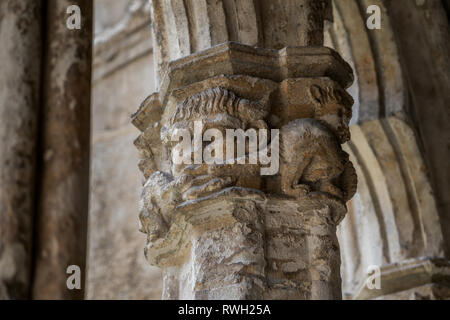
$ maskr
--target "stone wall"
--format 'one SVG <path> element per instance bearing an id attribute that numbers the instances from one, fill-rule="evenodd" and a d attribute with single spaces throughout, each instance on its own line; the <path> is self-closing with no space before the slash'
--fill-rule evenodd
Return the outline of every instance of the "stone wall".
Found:
<path id="1" fill-rule="evenodd" d="M 125 6 L 123 0 L 96 0 L 96 38 L 95 42 L 92 97 L 92 150 L 88 248 L 87 299 L 160 299 L 162 278 L 159 270 L 148 265 L 144 257 L 142 244 L 145 240 L 145 235 L 138 233 L 138 205 L 142 178 L 137 167 L 138 153 L 132 144 L 139 132 L 130 124 L 130 116 L 145 97 L 154 90 L 154 78 L 151 35 L 149 28 L 149 13 L 145 6 L 146 1 L 127 1 L 134 4 L 134 7 Z"/>

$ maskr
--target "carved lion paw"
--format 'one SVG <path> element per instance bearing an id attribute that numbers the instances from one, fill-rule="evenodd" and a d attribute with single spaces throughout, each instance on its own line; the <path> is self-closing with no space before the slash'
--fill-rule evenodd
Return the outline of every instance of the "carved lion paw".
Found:
<path id="1" fill-rule="evenodd" d="M 288 195 L 294 196 L 296 197 L 305 196 L 311 192 L 311 190 L 310 186 L 303 184 L 292 184 L 292 186 L 291 190 L 285 190 L 285 193 Z"/>

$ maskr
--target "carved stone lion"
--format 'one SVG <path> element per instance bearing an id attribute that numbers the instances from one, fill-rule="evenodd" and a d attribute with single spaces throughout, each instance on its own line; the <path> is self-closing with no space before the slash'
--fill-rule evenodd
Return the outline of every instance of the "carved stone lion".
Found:
<path id="1" fill-rule="evenodd" d="M 194 178 L 188 179 L 190 186 L 183 195 L 184 200 L 190 200 L 216 192 L 232 185 L 252 188 L 258 185 L 259 177 L 258 165 L 244 164 L 229 164 L 225 161 L 221 164 L 187 164 L 175 165 L 171 159 L 172 152 L 178 142 L 172 143 L 169 138 L 175 130 L 186 129 L 193 135 L 193 125 L 195 121 L 201 121 L 204 129 L 218 129 L 225 138 L 227 129 L 239 129 L 246 130 L 250 128 L 257 129 L 266 129 L 267 125 L 264 119 L 268 113 L 268 106 L 255 101 L 241 98 L 231 91 L 221 87 L 216 87 L 195 94 L 178 104 L 175 111 L 168 124 L 162 131 L 162 139 L 169 156 L 168 162 L 172 164 L 171 174 L 175 177 L 186 175 Z M 204 143 L 203 148 L 208 145 Z"/>
<path id="2" fill-rule="evenodd" d="M 264 118 L 268 112 L 267 107 L 259 103 L 238 97 L 233 92 L 220 87 L 216 88 L 209 89 L 191 96 L 178 105 L 168 124 L 161 131 L 162 144 L 166 150 L 170 171 L 166 172 L 157 171 L 150 175 L 143 189 L 140 207 L 140 215 L 141 231 L 147 234 L 149 242 L 153 242 L 163 237 L 167 234 L 175 207 L 186 201 L 190 201 L 205 197 L 230 187 L 235 186 L 249 188 L 259 188 L 259 165 L 243 164 L 175 164 L 171 158 L 173 149 L 177 146 L 177 142 L 172 142 L 170 138 L 172 133 L 176 130 L 185 129 L 193 135 L 193 127 L 194 121 L 202 121 L 204 129 L 215 128 L 222 132 L 229 129 L 267 128 Z"/>
<path id="3" fill-rule="evenodd" d="M 282 128 L 280 134 L 281 140 L 280 145 L 281 163 L 280 161 L 281 187 L 283 193 L 290 196 L 299 197 L 304 196 L 311 192 L 320 192 L 325 193 L 345 201 L 352 197 L 356 189 L 356 175 L 353 166 L 349 160 L 348 155 L 342 150 L 340 145 L 333 133 L 322 124 L 316 120 L 312 119 L 299 119 L 289 123 Z"/>
<path id="4" fill-rule="evenodd" d="M 326 127 L 338 138 L 340 143 L 344 143 L 350 140 L 349 122 L 350 122 L 352 115 L 352 106 L 354 102 L 352 97 L 344 90 L 333 87 L 321 87 L 317 85 L 313 85 L 309 90 L 311 96 L 315 102 L 315 111 L 314 118 Z"/>

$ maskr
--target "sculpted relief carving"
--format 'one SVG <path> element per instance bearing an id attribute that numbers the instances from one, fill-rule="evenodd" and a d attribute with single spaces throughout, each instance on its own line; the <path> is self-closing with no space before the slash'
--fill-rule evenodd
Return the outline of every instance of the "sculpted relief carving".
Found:
<path id="1" fill-rule="evenodd" d="M 250 163 L 249 158 L 251 156 L 249 150 L 244 150 L 244 158 L 237 158 L 239 145 L 232 144 L 231 154 L 229 145 L 222 141 L 219 146 L 217 136 L 228 137 L 230 130 L 252 130 L 267 129 L 267 124 L 264 120 L 268 113 L 268 106 L 260 103 L 241 98 L 229 90 L 220 87 L 216 87 L 192 95 L 177 105 L 173 115 L 165 126 L 161 130 L 161 140 L 170 172 L 162 172 L 158 171 L 151 174 L 144 187 L 142 196 L 140 218 L 142 226 L 142 231 L 148 234 L 151 241 L 163 236 L 167 231 L 171 218 L 170 214 L 176 206 L 184 202 L 208 196 L 230 187 L 253 188 L 259 189 L 261 185 L 260 166 L 258 162 Z M 213 152 L 221 151 L 222 155 L 220 159 Z"/>
<path id="2" fill-rule="evenodd" d="M 313 85 L 309 88 L 309 92 L 314 102 L 314 118 L 324 125 L 338 138 L 340 143 L 344 143 L 350 140 L 350 132 L 348 126 L 352 116 L 352 106 L 354 102 L 352 97 L 344 90 L 330 86 L 324 87 Z"/>
<path id="3" fill-rule="evenodd" d="M 173 212 L 178 205 L 199 199 L 212 196 L 228 188 L 236 187 L 272 193 L 265 186 L 272 175 L 280 176 L 279 196 L 302 199 L 312 193 L 320 193 L 338 200 L 344 203 L 354 195 L 357 181 L 355 171 L 346 153 L 341 149 L 341 143 L 348 141 L 350 137 L 348 126 L 351 115 L 352 98 L 343 90 L 332 87 L 313 85 L 305 90 L 310 96 L 313 106 L 314 118 L 296 119 L 276 130 L 269 131 L 267 119 L 270 109 L 270 103 L 252 100 L 240 97 L 231 90 L 218 86 L 194 93 L 177 104 L 166 123 L 155 126 L 160 135 L 161 152 L 166 172 L 156 170 L 150 175 L 143 189 L 140 214 L 141 230 L 147 234 L 150 242 L 164 237 L 169 230 Z M 265 153 L 266 157 L 279 157 L 279 170 L 268 176 L 261 175 L 261 168 L 267 165 L 267 161 L 262 164 L 261 155 Z"/>
<path id="4" fill-rule="evenodd" d="M 354 195 L 356 182 L 356 174 L 347 154 L 343 151 L 335 136 L 323 125 L 318 121 L 311 119 L 299 119 L 289 123 L 281 129 L 281 171 L 282 189 L 285 194 L 296 197 L 301 197 L 306 195 L 311 192 L 322 192 L 342 200 L 347 201 Z"/>
<path id="5" fill-rule="evenodd" d="M 287 195 L 298 197 L 304 196 L 312 192 L 322 192 L 344 201 L 351 199 L 356 191 L 357 180 L 355 171 L 347 153 L 342 150 L 341 144 L 350 140 L 349 124 L 352 114 L 353 98 L 344 90 L 330 86 L 311 85 L 307 90 L 314 103 L 313 112 L 314 118 L 300 119 L 295 120 L 282 127 L 281 132 L 281 170 L 280 168 L 282 191 Z"/>
<path id="6" fill-rule="evenodd" d="M 152 4 L 155 39 L 155 54 L 158 65 L 159 92 L 146 99 L 132 119 L 142 133 L 135 143 L 143 158 L 139 165 L 146 180 L 143 190 L 140 214 L 141 230 L 147 234 L 146 256 L 148 261 L 164 269 L 164 297 L 169 299 L 284 299 L 340 298 L 341 294 L 339 275 L 340 256 L 336 236 L 336 226 L 346 214 L 346 201 L 353 196 L 356 186 L 356 173 L 347 155 L 340 146 L 351 138 L 348 126 L 352 113 L 353 100 L 345 91 L 354 81 L 351 67 L 332 49 L 323 47 L 324 19 L 332 20 L 331 0 L 311 0 L 291 1 L 281 6 L 272 1 L 245 2 L 245 6 L 220 1 L 207 4 L 207 14 L 213 13 L 201 34 L 160 18 L 173 14 L 176 18 L 183 17 L 184 6 L 166 6 L 163 1 L 153 0 Z M 208 33 L 216 35 L 219 29 L 228 41 L 214 46 L 212 35 L 210 49 L 194 45 Z M 254 8 L 255 17 L 264 17 L 255 23 L 243 24 L 251 27 L 241 31 L 242 23 Z M 202 17 L 199 10 L 190 10 L 189 21 Z"/>

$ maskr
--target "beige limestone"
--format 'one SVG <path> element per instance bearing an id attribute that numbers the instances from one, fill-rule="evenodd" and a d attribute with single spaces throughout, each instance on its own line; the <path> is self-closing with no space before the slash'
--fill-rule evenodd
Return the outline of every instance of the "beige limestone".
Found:
<path id="1" fill-rule="evenodd" d="M 348 126 L 352 113 L 353 100 L 345 91 L 354 80 L 350 66 L 333 50 L 322 47 L 324 20 L 331 17 L 331 3 L 327 1 L 292 1 L 284 5 L 260 1 L 203 1 L 183 7 L 180 2 L 152 1 L 152 10 L 156 67 L 159 91 L 145 100 L 133 117 L 133 123 L 142 133 L 135 143 L 142 157 L 139 166 L 146 179 L 142 193 L 140 211 L 141 231 L 147 235 L 146 257 L 151 264 L 161 267 L 164 273 L 163 299 L 337 299 L 341 297 L 339 247 L 336 236 L 336 227 L 346 213 L 345 203 L 356 191 L 356 172 L 340 145 L 350 138 Z M 213 128 L 223 132 L 227 129 L 280 129 L 280 135 L 271 130 L 268 148 L 273 156 L 278 156 L 278 141 L 281 141 L 280 169 L 274 176 L 262 176 L 259 169 L 265 167 L 262 161 L 252 164 L 174 164 L 174 155 L 180 146 L 170 140 L 171 135 L 182 130 L 194 133 L 194 121 L 201 121 L 206 128 Z M 234 40 L 213 47 L 212 41 Z M 221 16 L 220 8 L 227 14 Z"/>
<path id="2" fill-rule="evenodd" d="M 139 160 L 138 153 L 132 143 L 137 131 L 128 121 L 135 108 L 154 87 L 154 78 L 151 35 L 149 31 L 150 15 L 145 6 L 129 8 L 120 22 L 97 33 L 94 45 L 92 100 L 92 141 L 89 210 L 89 226 L 87 264 L 86 299 L 146 299 L 161 299 L 162 285 L 162 275 L 160 269 L 149 265 L 142 252 L 142 246 L 145 236 L 137 231 L 139 220 L 135 213 L 139 210 L 139 197 L 142 186 L 140 173 L 136 165 Z M 115 1 L 107 0 L 98 5 L 122 6 L 122 0 Z M 137 1 L 144 4 L 148 1 Z"/>
<path id="3" fill-rule="evenodd" d="M 362 1 L 334 1 L 334 24 L 328 27 L 328 45 L 336 49 L 355 71 L 355 85 L 348 90 L 354 97 L 352 139 L 344 148 L 355 167 L 359 180 L 357 193 L 349 205 L 349 213 L 338 229 L 342 258 L 343 293 L 346 298 L 352 298 L 357 287 L 365 278 L 368 267 L 372 265 L 383 267 L 392 263 L 400 263 L 406 259 L 425 256 L 444 258 L 447 224 L 444 196 L 440 195 L 448 175 L 447 165 L 435 165 L 444 159 L 446 134 L 445 123 L 448 116 L 445 100 L 448 95 L 439 94 L 448 83 L 448 75 L 444 71 L 449 61 L 446 46 L 448 24 L 440 1 L 427 1 L 419 5 L 412 1 Z M 382 29 L 369 31 L 365 26 L 366 16 L 363 8 L 370 4 L 377 4 L 382 9 Z M 432 157 L 430 151 L 440 153 Z"/>
<path id="4" fill-rule="evenodd" d="M 126 299 L 161 299 L 162 274 L 157 268 L 148 265 L 142 252 L 142 242 L 146 238 L 135 231 L 138 226 L 138 220 L 134 212 L 138 210 L 139 192 L 141 187 L 139 171 L 134 167 L 128 164 L 138 162 L 138 155 L 132 144 L 136 134 L 136 130 L 130 126 L 121 126 L 116 129 L 97 135 L 93 142 L 90 189 L 89 228 L 87 266 L 86 299 Z M 109 111 L 115 104 L 105 106 L 94 104 L 94 110 L 100 111 L 102 107 Z M 92 94 L 98 95 L 102 84 L 97 84 Z"/>
<path id="5" fill-rule="evenodd" d="M 363 126 L 363 133 L 370 142 L 369 148 L 365 149 L 364 144 L 355 143 L 350 148 L 345 148 L 359 175 L 358 191 L 350 204 L 348 217 L 342 223 L 340 229 L 350 229 L 343 237 L 341 233 L 339 239 L 343 253 L 343 265 L 344 293 L 348 283 L 363 281 L 367 265 L 382 265 L 390 260 L 388 247 L 395 251 L 396 246 L 402 247 L 403 235 L 409 235 L 413 232 L 418 236 L 412 238 L 418 246 L 407 244 L 411 249 L 398 250 L 413 258 L 415 250 L 420 255 L 424 237 L 430 237 L 427 241 L 431 256 L 442 252 L 439 242 L 440 227 L 434 218 L 417 219 L 423 213 L 433 216 L 436 210 L 426 202 L 434 201 L 426 171 L 434 167 L 426 168 L 422 160 L 418 161 L 413 159 L 422 158 L 420 140 L 399 140 L 400 146 L 418 148 L 413 153 L 400 150 L 398 144 L 393 145 L 392 134 L 388 137 L 383 133 L 386 129 L 385 124 L 377 123 Z M 424 71 L 407 72 L 399 65 L 403 58 L 392 46 L 392 42 L 397 36 L 392 29 L 391 23 L 395 26 L 404 22 L 398 14 L 392 19 L 392 11 L 385 11 L 384 6 L 385 2 L 376 2 L 383 8 L 383 29 L 371 32 L 365 28 L 365 15 L 357 1 L 334 1 L 334 23 L 328 31 L 326 45 L 336 49 L 355 71 L 355 83 L 348 89 L 355 101 L 352 122 L 364 123 L 368 120 L 380 118 L 382 113 L 390 113 L 392 109 L 398 116 L 399 106 L 402 112 L 413 112 L 414 108 L 427 108 L 428 103 L 420 103 L 413 107 L 408 99 L 402 100 L 409 95 L 407 81 L 411 81 L 416 88 L 413 92 L 415 96 L 420 96 L 425 87 L 415 75 Z M 420 27 L 401 29 L 404 34 L 400 39 L 404 44 L 421 38 L 416 31 L 430 32 L 431 28 L 422 18 L 426 16 L 430 19 L 430 9 L 436 10 L 435 1 L 430 1 L 418 11 L 410 10 L 416 5 L 407 3 L 404 11 L 401 1 L 388 4 L 389 8 L 398 6 L 398 10 L 402 15 L 415 17 L 414 24 L 421 24 Z M 278 105 L 292 108 L 289 112 L 297 118 L 305 117 L 308 102 L 300 102 L 304 94 L 296 90 L 291 89 L 281 96 Z M 148 178 L 154 170 L 150 152 L 146 151 L 145 159 L 141 160 L 140 167 L 147 172 L 143 174 Z M 211 33 L 215 43 L 222 43 L 226 36 L 213 27 Z M 205 10 L 210 7 L 204 6 L 203 15 L 217 14 L 217 19 L 226 19 L 219 10 Z M 375 159 L 367 162 L 368 166 L 361 164 L 360 155 L 370 149 L 369 155 Z M 393 231 L 394 237 L 386 238 L 385 219 L 392 230 L 398 228 L 396 224 L 401 225 L 400 230 Z M 162 109 L 159 99 L 153 96 L 144 103 Z M 154 114 L 146 113 L 144 128 L 154 121 L 154 115 L 159 113 L 154 109 Z M 419 48 L 410 45 L 413 49 L 408 51 L 410 61 L 423 56 L 415 54 Z M 202 49 L 208 49 L 209 40 L 197 44 L 191 40 L 192 46 Z M 417 188 L 411 182 L 419 171 L 422 181 Z M 422 222 L 431 223 L 426 234 L 416 231 L 423 228 Z M 408 169 L 401 159 L 412 160 L 417 164 Z M 434 109 L 422 115 L 421 119 L 439 114 Z M 297 81 L 289 79 L 282 83 L 287 88 Z M 373 191 L 373 182 L 384 197 L 378 199 L 378 193 Z M 274 116 L 267 120 L 273 124 L 281 123 Z M 441 48 L 438 42 L 432 46 L 436 54 Z M 423 62 L 413 64 L 417 69 L 429 64 Z M 209 24 L 199 24 L 203 31 L 208 32 Z M 117 62 L 118 67 L 126 60 L 114 59 L 112 65 Z M 436 140 L 427 140 L 427 148 L 443 137 Z M 153 59 L 147 51 L 142 51 L 147 60 Z M 436 40 L 435 34 L 429 34 L 427 39 Z M 441 99 L 442 95 L 432 94 L 434 99 Z M 153 135 L 156 130 L 146 130 L 148 135 Z M 247 32 L 247 41 L 251 41 L 252 34 Z M 194 1 L 194 5 L 200 3 L 202 7 L 206 2 Z M 353 266 L 358 266 L 358 272 L 352 272 Z M 408 134 L 414 139 L 414 134 L 411 130 Z M 410 129 L 414 130 L 414 124 L 409 123 Z M 139 143 L 147 143 L 142 139 L 138 139 Z M 139 38 L 132 36 L 130 42 Z M 141 152 L 148 149 L 142 145 Z M 383 206 L 381 211 L 379 206 L 380 200 Z M 385 47 L 386 40 L 391 44 Z M 125 68 L 118 72 L 124 74 Z M 429 99 L 431 95 L 422 94 Z M 422 205 L 419 199 L 425 199 Z M 443 132 L 442 125 L 438 131 Z M 440 54 L 439 59 L 446 57 Z M 133 72 L 137 75 L 141 70 Z M 379 168 L 378 172 L 371 168 Z M 111 70 L 117 70 L 114 65 Z M 433 84 L 427 81 L 427 86 Z M 402 114 L 399 119 L 405 119 Z M 446 175 L 439 175 L 444 179 Z M 396 241 L 396 232 L 399 237 Z M 400 95 L 398 89 L 403 91 Z M 385 96 L 388 100 L 384 103 Z M 413 208 L 418 206 L 419 210 Z"/>
<path id="6" fill-rule="evenodd" d="M 403 300 L 435 300 L 450 299 L 450 293 L 449 281 L 450 277 L 450 264 L 444 259 L 423 257 L 402 261 L 403 262 L 388 265 L 381 267 L 381 284 L 380 289 L 369 290 L 365 282 L 364 282 L 355 295 L 355 299 Z"/>
<path id="7" fill-rule="evenodd" d="M 399 58 L 402 62 L 405 74 L 408 80 L 407 86 L 410 99 L 408 104 L 412 127 L 415 128 L 418 144 L 423 154 L 426 173 L 431 184 L 435 197 L 445 243 L 446 257 L 450 258 L 450 200 L 449 196 L 450 182 L 449 150 L 450 132 L 447 125 L 450 121 L 450 96 L 448 92 L 450 77 L 448 70 L 450 69 L 450 38 L 448 16 L 448 1 L 428 0 L 419 4 L 415 2 L 406 2 L 402 4 L 397 1 L 387 1 L 386 5 L 389 13 L 395 18 L 391 19 L 399 52 Z"/>
<path id="8" fill-rule="evenodd" d="M 345 149 L 358 174 L 358 191 L 349 206 L 349 212 L 339 228 L 347 232 L 338 234 L 342 252 L 343 289 L 346 294 L 349 283 L 360 283 L 364 279 L 367 266 L 374 264 L 380 266 L 391 263 L 388 247 L 395 248 L 402 245 L 399 241 L 403 235 L 410 235 L 412 230 L 417 236 L 413 240 L 419 247 L 408 245 L 411 249 L 398 250 L 413 258 L 415 249 L 420 257 L 426 236 L 429 255 L 436 255 L 442 252 L 439 241 L 441 225 L 433 218 L 425 218 L 417 225 L 417 216 L 423 213 L 433 217 L 436 211 L 428 203 L 435 200 L 435 185 L 430 185 L 429 173 L 443 167 L 429 164 L 430 153 L 423 154 L 423 147 L 442 155 L 442 148 L 434 147 L 445 140 L 444 127 L 445 120 L 441 102 L 444 95 L 432 88 L 436 85 L 445 86 L 445 82 L 429 75 L 431 70 L 441 78 L 445 69 L 437 63 L 447 56 L 440 53 L 445 47 L 439 37 L 443 34 L 432 30 L 446 30 L 443 25 L 437 1 L 425 1 L 426 5 L 416 6 L 415 2 L 389 1 L 376 1 L 383 11 L 383 30 L 370 31 L 365 28 L 366 13 L 359 9 L 367 3 L 363 1 L 334 1 L 334 23 L 329 25 L 325 35 L 325 44 L 339 52 L 355 71 L 355 83 L 347 89 L 355 101 L 352 123 L 361 123 L 381 118 L 392 110 L 402 121 L 406 119 L 399 111 L 413 117 L 416 110 L 421 110 L 421 130 L 436 130 L 438 136 L 426 131 L 427 140 L 417 131 L 419 127 L 415 121 L 408 120 L 408 135 L 415 140 L 399 140 L 399 144 L 384 134 L 386 126 L 380 123 L 364 126 L 362 134 L 369 140 L 369 134 L 373 139 L 367 150 L 363 144 L 355 143 Z M 151 47 L 145 37 L 150 20 L 138 19 L 140 27 L 122 31 L 128 36 L 99 37 L 114 45 L 111 49 L 104 50 L 96 79 L 105 93 L 110 86 L 110 92 L 121 92 L 117 103 L 114 94 L 102 103 L 99 98 L 96 103 L 121 112 L 112 118 L 112 113 L 104 112 L 109 121 L 103 125 L 108 134 L 99 136 L 100 140 L 112 138 L 111 144 L 122 134 L 132 134 L 127 130 L 115 130 L 115 124 L 122 122 L 127 110 L 133 110 L 136 98 L 153 91 L 153 82 L 146 79 L 150 86 L 146 88 L 141 82 L 127 88 L 132 92 L 126 101 L 125 86 L 121 85 L 123 77 L 131 84 L 131 79 L 147 73 L 152 64 Z M 285 90 L 272 110 L 290 108 L 289 114 L 299 119 L 309 114 L 307 96 L 299 91 L 300 83 L 295 90 Z M 205 4 L 221 6 L 221 1 L 192 1 L 192 5 L 200 4 L 205 20 L 208 15 L 217 15 L 210 20 L 225 21 L 225 16 Z M 140 165 L 148 177 L 154 170 L 150 152 L 146 151 Z M 215 45 L 226 41 L 227 35 L 213 25 L 211 29 L 211 40 Z M 208 37 L 201 37 L 200 42 L 190 41 L 194 52 L 209 48 Z M 110 200 L 112 208 L 116 202 L 126 202 L 131 211 L 137 211 L 137 205 L 130 200 L 125 200 L 123 194 Z M 391 230 L 395 230 L 400 222 L 399 238 L 386 236 L 385 218 Z M 159 99 L 152 96 L 143 104 L 162 109 Z M 156 108 L 153 113 L 146 112 L 144 128 L 155 121 Z M 364 165 L 360 154 L 370 149 L 369 156 L 374 159 Z M 288 79 L 283 82 L 283 88 L 289 88 L 300 80 Z M 210 25 L 198 23 L 199 33 L 209 32 Z M 431 223 L 426 234 L 415 231 L 423 228 L 422 223 Z M 141 54 L 142 60 L 148 61 L 135 64 L 134 53 Z M 95 230 L 106 238 L 112 235 L 99 227 Z M 111 242 L 114 249 L 107 252 L 121 252 L 118 242 Z M 400 151 L 399 147 L 417 148 L 413 153 Z M 411 160 L 415 163 L 409 170 L 402 159 Z M 282 122 L 277 118 L 271 117 L 267 121 L 274 125 Z M 120 283 L 119 276 L 129 273 L 117 270 L 115 279 Z M 247 42 L 255 38 L 254 33 L 246 32 Z M 416 188 L 411 181 L 418 176 L 421 181 Z M 378 191 L 386 190 L 381 198 L 373 188 L 374 182 Z M 95 250 L 94 256 L 99 259 L 102 254 L 100 248 Z M 109 179 L 104 176 L 99 185 L 107 185 Z M 131 258 L 127 270 L 136 270 Z M 139 287 L 131 295 L 144 295 Z M 431 62 L 428 51 L 436 55 L 436 59 Z M 445 157 L 434 157 L 432 161 L 444 161 Z M 438 178 L 444 181 L 446 176 L 439 171 Z M 400 52 L 391 48 L 394 40 Z M 149 136 L 155 134 L 155 130 L 145 130 Z M 108 209 L 112 216 L 118 213 L 114 209 Z M 130 230 L 136 221 L 129 219 Z M 361 141 L 354 132 L 354 142 Z M 93 198 L 101 204 L 101 196 Z M 396 163 L 386 161 L 381 157 L 386 157 Z M 102 168 L 97 166 L 96 172 L 102 172 Z M 105 117 L 96 115 L 100 122 Z M 94 285 L 99 289 L 101 280 Z M 143 138 L 136 142 L 147 143 Z M 150 149 L 141 146 L 141 151 Z M 383 213 L 379 208 L 380 201 L 382 205 Z M 108 187 L 101 189 L 108 193 Z M 416 76 L 427 73 L 426 77 Z M 130 27 L 137 24 L 129 23 Z"/>
<path id="9" fill-rule="evenodd" d="M 262 48 L 281 49 L 285 47 L 304 46 L 319 46 L 323 44 L 324 19 L 332 20 L 332 9 L 330 0 L 297 0 L 293 1 L 275 0 L 261 0 L 257 1 L 249 0 L 204 0 L 170 1 L 155 0 L 151 2 L 152 6 L 153 36 L 155 40 L 155 63 L 157 84 L 163 78 L 166 67 L 170 62 L 204 50 L 226 42 L 234 42 Z"/>
<path id="10" fill-rule="evenodd" d="M 360 125 L 351 126 L 352 141 L 343 148 L 349 153 L 359 178 L 358 190 L 354 198 L 348 204 L 350 211 L 338 229 L 338 237 L 342 247 L 341 253 L 343 262 L 343 291 L 346 298 L 359 298 L 358 290 L 367 290 L 361 299 L 374 298 L 385 294 L 375 294 L 364 285 L 369 267 L 374 266 L 384 269 L 395 264 L 401 265 L 410 260 L 436 259 L 445 263 L 444 248 L 444 238 L 436 203 L 432 193 L 430 182 L 426 177 L 424 161 L 418 147 L 414 133 L 407 123 L 395 117 L 389 117 L 388 119 L 368 121 Z M 413 278 L 403 278 L 394 274 L 388 282 L 382 277 L 381 285 L 383 290 L 391 290 L 388 298 L 395 298 L 396 293 L 416 286 Z M 422 285 L 433 286 L 433 281 L 426 280 Z M 440 288 L 445 288 L 445 282 L 439 284 Z M 402 288 L 392 287 L 391 282 Z"/>

